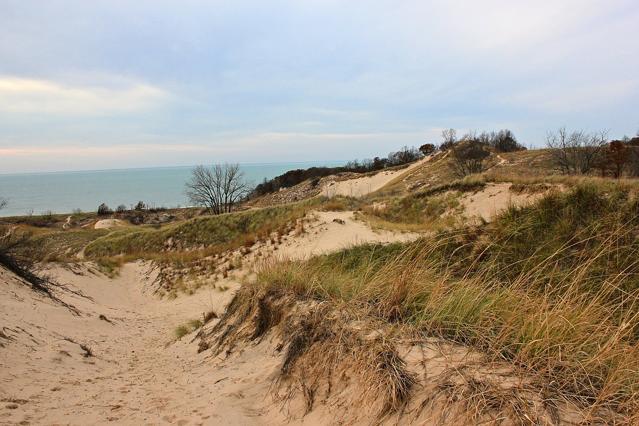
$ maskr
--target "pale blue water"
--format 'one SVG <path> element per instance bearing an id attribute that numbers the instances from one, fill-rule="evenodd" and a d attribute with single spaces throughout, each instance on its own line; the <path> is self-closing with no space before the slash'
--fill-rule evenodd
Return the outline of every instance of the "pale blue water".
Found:
<path id="1" fill-rule="evenodd" d="M 48 211 L 55 213 L 69 213 L 78 208 L 85 212 L 96 211 L 99 204 L 106 202 L 113 210 L 122 203 L 128 207 L 142 200 L 149 206 L 164 207 L 175 207 L 188 205 L 184 192 L 184 184 L 189 179 L 192 167 L 173 167 L 67 172 L 16 174 L 0 174 L 0 197 L 8 201 L 7 206 L 0 211 L 0 216 L 24 215 L 29 213 L 38 214 Z M 269 179 L 290 170 L 315 166 L 338 166 L 344 162 L 304 162 L 299 163 L 244 164 L 241 167 L 247 180 L 255 184 L 259 183 L 265 178 Z"/>

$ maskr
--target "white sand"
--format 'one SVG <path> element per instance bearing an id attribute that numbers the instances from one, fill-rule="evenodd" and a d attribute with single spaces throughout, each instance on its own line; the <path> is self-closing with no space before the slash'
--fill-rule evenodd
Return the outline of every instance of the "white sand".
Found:
<path id="1" fill-rule="evenodd" d="M 125 222 L 119 219 L 104 219 L 97 221 L 94 226 L 94 229 L 109 229 L 122 226 L 125 226 Z"/>
<path id="2" fill-rule="evenodd" d="M 322 189 L 321 194 L 329 198 L 339 195 L 359 198 L 376 191 L 380 189 L 389 183 L 397 177 L 414 169 L 420 166 L 425 162 L 429 161 L 432 156 L 427 156 L 421 160 L 417 161 L 405 168 L 391 171 L 382 171 L 370 176 L 340 181 L 333 181 L 326 184 Z"/>
<path id="3" fill-rule="evenodd" d="M 353 211 L 343 212 L 315 212 L 310 216 L 313 218 L 309 224 L 305 226 L 305 232 L 300 236 L 285 242 L 280 247 L 278 253 L 280 257 L 292 259 L 303 259 L 318 255 L 336 251 L 356 245 L 368 243 L 384 243 L 406 241 L 412 241 L 420 236 L 415 233 L 399 233 L 381 230 L 375 231 L 364 223 L 355 219 Z M 344 221 L 342 223 L 336 221 Z"/>
<path id="4" fill-rule="evenodd" d="M 68 296 L 62 296 L 81 310 L 81 316 L 74 316 L 70 311 L 31 291 L 5 270 L 0 270 L 0 323 L 10 340 L 0 338 L 0 380 L 0 424 L 16 424 L 20 422 L 43 424 L 103 424 L 113 422 L 120 424 L 267 424 L 255 416 L 263 411 L 270 381 L 263 377 L 266 366 L 248 363 L 222 371 L 208 353 L 197 354 L 196 345 L 188 343 L 193 336 L 186 336 L 178 343 L 166 346 L 172 340 L 175 327 L 212 309 L 219 313 L 232 296 L 233 291 L 221 292 L 206 288 L 191 296 L 182 296 L 175 300 L 160 300 L 151 294 L 147 268 L 139 264 L 130 264 L 123 268 L 120 276 L 113 280 L 81 270 L 82 276 L 60 268 L 53 271 L 61 282 L 70 283 L 95 301 Z M 94 357 L 84 357 L 79 344 L 86 344 L 94 353 Z M 284 422 L 284 417 L 275 412 L 268 415 L 269 421 Z M 112 323 L 98 319 L 99 314 L 105 315 Z M 256 373 L 259 378 L 246 385 Z"/>
<path id="5" fill-rule="evenodd" d="M 510 192 L 511 183 L 488 183 L 484 189 L 475 193 L 465 194 L 460 201 L 464 208 L 466 217 L 471 218 L 480 218 L 486 221 L 491 221 L 496 215 L 505 210 L 510 206 L 524 206 L 532 203 L 542 197 L 545 193 L 523 194 Z"/>

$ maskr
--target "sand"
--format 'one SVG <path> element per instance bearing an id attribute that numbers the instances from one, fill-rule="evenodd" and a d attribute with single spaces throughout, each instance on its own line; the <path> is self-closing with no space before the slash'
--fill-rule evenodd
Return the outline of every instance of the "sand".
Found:
<path id="1" fill-rule="evenodd" d="M 510 206 L 516 206 L 518 207 L 528 205 L 541 198 L 544 194 L 543 192 L 531 194 L 523 193 L 515 193 L 510 191 L 511 183 L 488 183 L 484 189 L 475 193 L 466 194 L 461 198 L 460 202 L 464 209 L 465 216 L 469 218 L 480 218 L 488 222 L 492 220 L 496 215 L 505 210 Z"/>
<path id="2" fill-rule="evenodd" d="M 126 424 L 223 424 L 234 425 L 287 423 L 286 413 L 272 401 L 270 388 L 281 364 L 281 358 L 268 353 L 264 347 L 235 354 L 232 362 L 212 357 L 209 350 L 198 355 L 193 333 L 176 342 L 174 329 L 211 311 L 221 314 L 239 286 L 238 282 L 226 281 L 227 291 L 202 286 L 194 295 L 181 295 L 176 299 L 161 299 L 154 295 L 156 274 L 149 263 L 126 263 L 116 278 L 103 276 L 89 263 L 81 263 L 70 268 L 54 267 L 48 271 L 58 281 L 80 291 L 91 299 L 63 292 L 58 296 L 81 311 L 79 315 L 28 288 L 9 272 L 0 268 L 0 322 L 3 334 L 0 343 L 0 424 Z M 302 232 L 287 238 L 271 256 L 299 259 L 344 248 L 358 243 L 401 241 L 417 238 L 418 234 L 396 234 L 389 232 L 376 232 L 353 218 L 353 212 L 315 212 L 304 223 Z M 291 424 L 316 424 L 315 420 L 299 419 Z M 317 424 L 326 423 L 315 413 Z M 88 356 L 82 345 L 90 349 L 92 355 Z M 270 253 L 263 247 L 264 256 Z"/>
<path id="3" fill-rule="evenodd" d="M 104 219 L 97 221 L 94 226 L 94 229 L 109 229 L 117 227 L 126 226 L 125 222 L 119 219 Z"/>
<path id="4" fill-rule="evenodd" d="M 175 300 L 161 300 L 153 295 L 148 265 L 130 264 L 124 266 L 119 277 L 112 279 L 89 272 L 86 267 L 77 268 L 76 273 L 58 268 L 51 271 L 59 280 L 83 291 L 91 300 L 65 294 L 63 298 L 80 309 L 81 315 L 77 316 L 67 309 L 35 294 L 4 270 L 0 271 L 0 322 L 7 339 L 1 339 L 0 384 L 0 424 L 14 424 L 25 422 L 39 424 L 164 424 L 267 424 L 256 417 L 263 412 L 270 380 L 263 376 L 265 366 L 238 361 L 230 369 L 220 370 L 219 365 L 206 354 L 198 354 L 195 345 L 189 343 L 193 336 L 187 336 L 175 344 L 172 332 L 177 326 L 210 310 L 221 313 L 232 296 L 232 291 L 222 292 L 204 288 L 192 296 L 182 296 Z M 284 423 L 284 416 L 269 412 L 268 420 Z M 89 347 L 94 356 L 86 357 L 80 343 Z M 107 320 L 98 319 L 103 314 Z"/>
<path id="5" fill-rule="evenodd" d="M 390 171 L 382 171 L 372 175 L 359 178 L 351 179 L 340 181 L 333 181 L 326 184 L 322 189 L 321 195 L 331 198 L 338 195 L 359 198 L 376 191 L 383 187 L 399 176 L 409 172 L 429 161 L 432 156 L 428 156 L 413 163 L 406 168 Z"/>
<path id="6" fill-rule="evenodd" d="M 278 256 L 282 258 L 295 259 L 303 259 L 340 250 L 357 245 L 368 243 L 408 242 L 418 238 L 420 234 L 414 233 L 400 233 L 381 230 L 373 230 L 363 222 L 356 220 L 352 211 L 343 212 L 313 212 L 310 217 L 310 221 L 305 227 L 303 234 L 282 244 L 279 249 Z"/>

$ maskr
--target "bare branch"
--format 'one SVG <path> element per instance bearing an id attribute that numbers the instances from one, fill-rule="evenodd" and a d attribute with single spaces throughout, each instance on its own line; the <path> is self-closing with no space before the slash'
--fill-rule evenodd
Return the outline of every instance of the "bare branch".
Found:
<path id="1" fill-rule="evenodd" d="M 556 167 L 564 174 L 587 174 L 595 167 L 597 159 L 601 153 L 607 146 L 607 131 L 602 131 L 589 134 L 581 130 L 570 133 L 564 128 L 560 128 L 557 132 L 549 132 L 547 135 L 547 145 L 551 150 L 551 154 Z"/>
<path id="2" fill-rule="evenodd" d="M 208 208 L 214 214 L 218 214 L 231 212 L 235 204 L 243 199 L 249 193 L 249 187 L 238 164 L 225 164 L 223 165 L 218 165 L 208 168 L 202 165 L 198 166 L 193 169 L 191 179 L 186 184 L 186 194 L 192 204 Z"/>

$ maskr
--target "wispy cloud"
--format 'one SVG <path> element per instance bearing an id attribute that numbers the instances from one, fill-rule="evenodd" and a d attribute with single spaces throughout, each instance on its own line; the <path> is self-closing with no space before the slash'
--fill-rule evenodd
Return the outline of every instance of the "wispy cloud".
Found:
<path id="1" fill-rule="evenodd" d="M 0 112 L 12 113 L 33 114 L 72 115 L 79 116 L 101 114 L 119 114 L 148 109 L 162 105 L 169 97 L 168 93 L 156 87 L 146 84 L 134 84 L 123 87 L 114 88 L 94 86 L 72 86 L 60 84 L 49 80 L 30 79 L 11 76 L 0 76 Z"/>
<path id="2" fill-rule="evenodd" d="M 384 154 L 403 145 L 438 141 L 440 127 L 480 130 L 510 126 L 524 145 L 543 145 L 546 131 L 564 125 L 580 128 L 608 128 L 614 136 L 636 132 L 639 116 L 631 101 L 638 97 L 639 46 L 635 33 L 639 10 L 637 0 L 425 0 L 385 1 L 293 0 L 213 2 L 185 0 L 180 3 L 148 0 L 132 2 L 59 0 L 54 2 L 4 1 L 0 15 L 0 148 L 0 170 L 111 167 L 196 163 L 202 161 L 281 161 L 315 159 L 342 159 Z"/>

